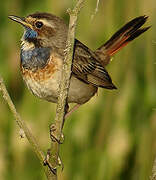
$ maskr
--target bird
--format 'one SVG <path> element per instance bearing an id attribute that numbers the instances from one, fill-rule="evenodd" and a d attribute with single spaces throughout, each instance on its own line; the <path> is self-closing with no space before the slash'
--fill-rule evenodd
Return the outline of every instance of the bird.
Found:
<path id="1" fill-rule="evenodd" d="M 21 40 L 20 65 L 21 73 L 24 80 L 28 88 L 33 94 L 39 98 L 43 99 L 50 102 L 57 103 L 58 95 L 59 97 L 58 90 L 61 79 L 61 76 L 65 52 L 67 36 L 68 31 L 68 27 L 64 20 L 50 13 L 36 12 L 25 17 L 21 17 L 13 15 L 9 16 L 10 19 L 20 24 L 24 27 L 24 33 Z M 117 88 L 112 81 L 112 79 L 106 69 L 106 65 L 108 65 L 113 55 L 117 53 L 121 49 L 125 46 L 150 28 L 150 26 L 146 27 L 142 27 L 149 17 L 144 15 L 145 16 L 140 16 L 133 19 L 127 23 L 121 28 L 107 41 L 94 51 L 89 48 L 77 39 L 75 39 L 74 46 L 73 60 L 72 67 L 72 71 L 69 90 L 67 101 L 67 103 L 76 103 L 75 109 L 73 111 L 83 104 L 89 101 L 97 92 L 99 88 L 104 88 L 110 90 L 118 89 Z"/>

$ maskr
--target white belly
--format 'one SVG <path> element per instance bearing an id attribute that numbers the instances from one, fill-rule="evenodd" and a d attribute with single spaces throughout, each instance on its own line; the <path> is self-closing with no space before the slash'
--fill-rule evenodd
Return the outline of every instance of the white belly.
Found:
<path id="1" fill-rule="evenodd" d="M 56 71 L 53 75 L 53 76 L 43 81 L 38 81 L 32 78 L 24 78 L 24 80 L 26 83 L 28 87 L 34 95 L 42 99 L 44 99 L 48 101 L 56 103 L 57 101 L 58 96 L 58 92 L 59 84 L 61 76 L 61 72 L 60 71 Z M 71 78 L 69 91 L 68 98 L 68 103 L 75 103 L 82 104 L 86 102 L 96 93 L 97 90 L 98 89 L 90 84 L 87 84 L 83 82 L 76 78 L 77 77 L 72 76 Z"/>

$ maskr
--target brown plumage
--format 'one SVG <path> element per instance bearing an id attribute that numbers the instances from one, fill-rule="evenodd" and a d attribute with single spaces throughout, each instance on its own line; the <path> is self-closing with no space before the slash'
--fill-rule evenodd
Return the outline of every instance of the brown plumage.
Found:
<path id="1" fill-rule="evenodd" d="M 86 82 L 86 83 L 90 83 L 98 87 L 100 87 L 108 89 L 116 89 L 115 85 L 112 82 L 111 78 L 106 70 L 97 60 L 97 58 L 93 52 L 78 40 L 75 40 L 75 49 L 73 62 L 73 66 L 72 70 L 74 75 L 78 78 Z"/>
<path id="2" fill-rule="evenodd" d="M 40 98 L 53 102 L 57 102 L 58 93 L 58 89 L 61 77 L 62 67 L 64 56 L 64 52 L 67 36 L 68 28 L 62 19 L 51 14 L 47 13 L 37 13 L 29 15 L 25 18 L 20 18 L 16 16 L 8 16 L 13 20 L 23 25 L 25 30 L 22 40 L 21 61 L 21 66 L 23 77 L 28 87 L 34 94 Z M 129 22 L 125 25 L 118 31 L 105 43 L 95 51 L 93 51 L 76 39 L 75 40 L 71 80 L 70 85 L 68 99 L 68 103 L 73 102 L 79 104 L 83 104 L 89 100 L 93 96 L 94 96 L 98 89 L 98 87 L 109 89 L 116 89 L 116 86 L 114 85 L 110 76 L 106 70 L 105 67 L 110 61 L 112 55 L 113 55 L 126 45 L 131 41 L 149 29 L 149 27 L 141 28 L 141 26 L 147 21 L 147 16 L 141 16 L 136 18 Z M 50 54 L 48 57 L 48 52 Z"/>

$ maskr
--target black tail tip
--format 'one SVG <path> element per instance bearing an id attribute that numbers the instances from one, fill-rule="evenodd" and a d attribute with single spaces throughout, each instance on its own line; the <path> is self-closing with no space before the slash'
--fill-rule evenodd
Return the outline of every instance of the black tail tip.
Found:
<path id="1" fill-rule="evenodd" d="M 144 15 L 140 16 L 139 16 L 134 19 L 135 20 L 143 20 L 145 23 L 149 17 L 150 16 Z"/>
<path id="2" fill-rule="evenodd" d="M 150 16 L 145 15 L 143 16 L 146 21 L 149 17 Z"/>
<path id="3" fill-rule="evenodd" d="M 138 19 L 140 22 L 141 23 L 142 21 L 142 25 L 148 20 L 149 16 L 145 15 L 138 17 Z M 136 17 L 136 19 L 137 19 L 137 18 Z"/>

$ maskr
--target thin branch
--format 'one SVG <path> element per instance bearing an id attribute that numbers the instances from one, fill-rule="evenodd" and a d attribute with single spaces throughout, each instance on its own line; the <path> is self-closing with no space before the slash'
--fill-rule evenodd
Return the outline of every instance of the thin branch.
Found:
<path id="1" fill-rule="evenodd" d="M 98 11 L 99 5 L 100 0 L 97 0 L 96 7 L 94 12 L 91 16 L 91 22 L 93 20 Z"/>
<path id="2" fill-rule="evenodd" d="M 44 154 L 40 148 L 37 142 L 37 141 L 30 130 L 27 126 L 25 122 L 25 121 L 22 120 L 15 107 L 15 106 L 12 101 L 7 90 L 2 77 L 0 75 L 0 92 L 1 92 L 4 99 L 7 103 L 16 121 L 16 122 L 20 129 L 20 131 L 24 131 L 24 133 L 29 142 L 32 147 L 34 152 L 37 156 L 40 161 L 41 165 L 45 168 L 44 169 L 46 176 L 52 175 L 51 171 L 47 167 L 43 166 L 43 162 L 45 158 Z"/>
<path id="3" fill-rule="evenodd" d="M 151 175 L 150 180 L 156 180 L 156 159 L 155 159 L 152 170 L 152 177 Z"/>
<path id="4" fill-rule="evenodd" d="M 77 21 L 77 17 L 83 4 L 85 0 L 78 0 L 76 5 L 73 10 L 68 10 L 70 17 L 69 27 L 65 52 L 65 56 L 62 74 L 62 79 L 60 85 L 59 91 L 60 97 L 59 95 L 58 101 L 55 120 L 54 124 L 52 125 L 53 129 L 51 129 L 53 132 L 54 137 L 59 140 L 61 139 L 63 122 L 64 122 L 65 110 L 65 109 L 67 102 L 68 91 L 70 83 L 71 71 L 72 61 L 73 57 L 73 53 L 75 34 L 75 30 Z M 39 159 L 41 164 L 43 167 L 48 180 L 57 180 L 57 167 L 60 163 L 59 158 L 59 143 L 56 141 L 52 141 L 50 150 L 48 152 L 47 156 L 49 160 L 48 163 L 46 163 L 44 154 L 40 148 L 36 140 L 32 134 L 32 133 L 28 128 L 26 124 L 21 118 L 19 114 L 18 114 L 14 105 L 11 99 L 3 81 L 3 79 L 0 75 L 0 92 L 2 93 L 3 97 L 8 104 L 9 107 L 16 121 L 16 122 L 20 129 L 20 132 L 23 132 L 31 145 L 32 146 L 35 153 Z M 48 165 L 46 166 L 43 165 Z"/>
<path id="5" fill-rule="evenodd" d="M 55 120 L 53 124 L 52 123 L 53 129 L 53 135 L 56 139 L 61 140 L 63 121 L 64 123 L 65 109 L 67 101 L 68 91 L 70 83 L 71 71 L 73 55 L 74 42 L 75 36 L 75 30 L 77 21 L 77 17 L 82 7 L 85 0 L 78 0 L 76 5 L 73 10 L 69 9 L 68 12 L 70 16 L 69 28 L 68 33 L 66 46 L 65 53 L 65 57 L 63 67 L 62 76 L 60 85 L 59 90 L 59 94 L 57 107 Z M 50 153 L 51 151 L 50 161 L 54 168 L 57 168 L 58 164 L 59 150 L 59 144 L 57 141 L 53 141 L 51 142 L 51 146 Z M 57 175 L 56 174 L 55 179 L 57 179 Z"/>

